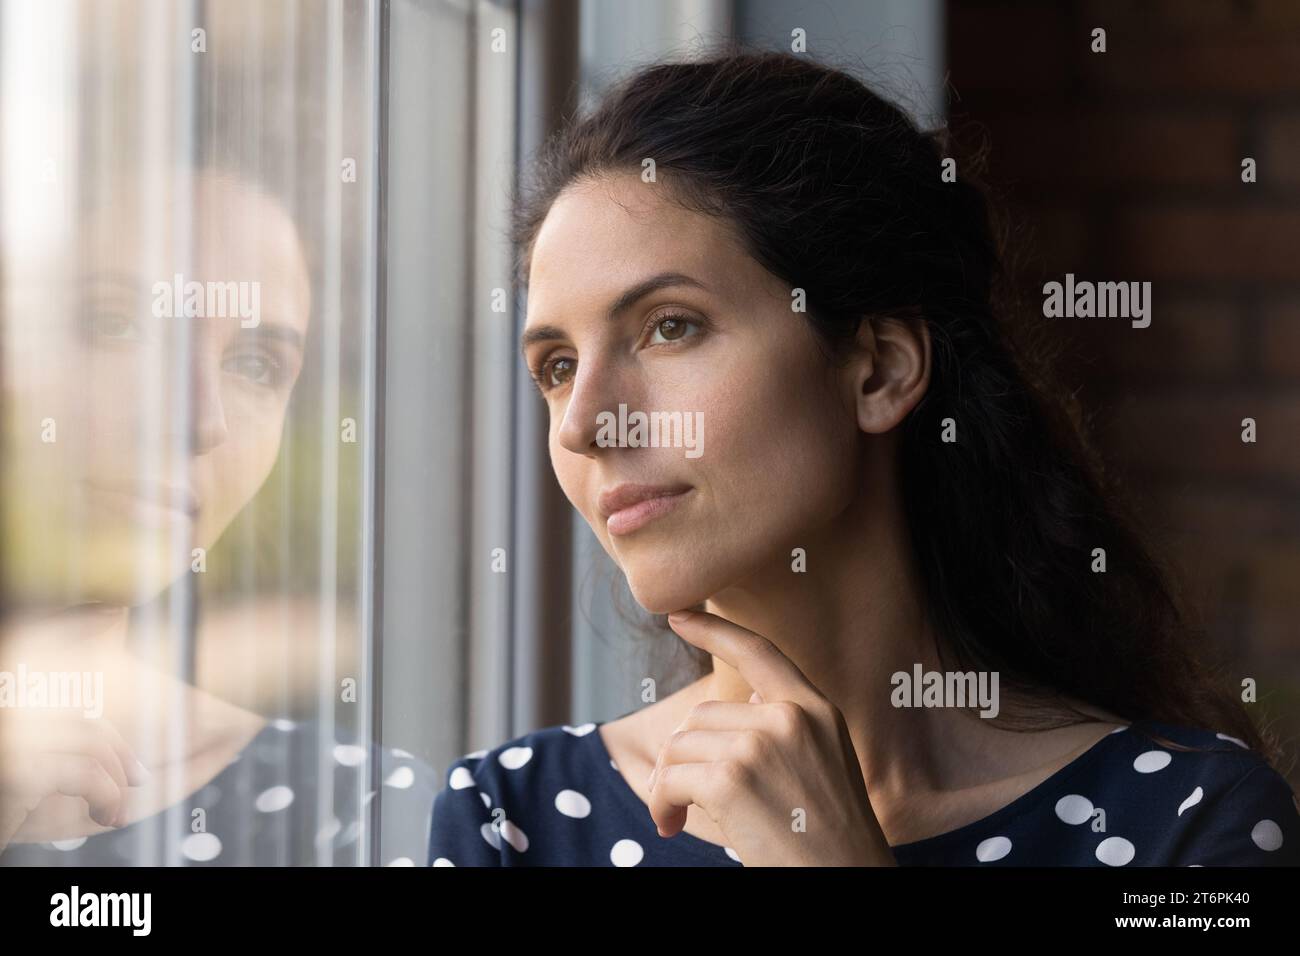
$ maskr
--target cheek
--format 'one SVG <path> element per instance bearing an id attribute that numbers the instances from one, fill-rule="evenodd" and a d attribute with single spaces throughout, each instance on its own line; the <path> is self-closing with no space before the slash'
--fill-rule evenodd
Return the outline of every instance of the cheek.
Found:
<path id="1" fill-rule="evenodd" d="M 213 512 L 223 527 L 259 490 L 273 468 L 280 450 L 286 407 L 282 402 L 260 402 L 237 398 L 229 398 L 225 404 L 228 438 L 222 443 L 194 461 L 197 469 L 201 469 L 201 480 L 214 505 Z"/>
<path id="2" fill-rule="evenodd" d="M 856 490 L 854 475 L 860 471 L 860 438 L 857 428 L 827 389 L 811 384 L 819 369 L 772 368 L 759 362 L 751 374 L 735 368 L 723 379 L 725 386 L 697 399 L 705 410 L 705 453 L 701 459 L 701 474 L 706 478 L 711 494 L 727 511 L 754 519 L 753 529 L 775 524 L 793 527 L 826 519 L 846 508 Z"/>

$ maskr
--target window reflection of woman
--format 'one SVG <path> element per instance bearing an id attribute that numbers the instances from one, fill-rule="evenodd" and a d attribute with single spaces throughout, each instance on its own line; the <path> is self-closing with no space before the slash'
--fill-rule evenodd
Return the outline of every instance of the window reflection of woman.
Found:
<path id="1" fill-rule="evenodd" d="M 278 454 L 288 400 L 299 373 L 311 307 L 308 267 L 295 225 L 283 208 L 262 192 L 227 174 L 208 169 L 174 181 L 152 177 L 113 194 L 79 226 L 75 257 L 7 247 L 3 349 L 5 606 L 0 659 L 2 671 L 103 673 L 103 720 L 85 719 L 81 711 L 29 708 L 0 711 L 0 845 L 88 836 L 151 815 L 196 791 L 220 772 L 267 723 L 264 717 L 216 698 L 134 657 L 126 644 L 131 611 L 185 576 L 264 483 Z M 153 284 L 171 281 L 178 272 L 186 281 L 259 283 L 260 321 L 254 326 L 230 306 L 222 316 L 157 317 Z"/>

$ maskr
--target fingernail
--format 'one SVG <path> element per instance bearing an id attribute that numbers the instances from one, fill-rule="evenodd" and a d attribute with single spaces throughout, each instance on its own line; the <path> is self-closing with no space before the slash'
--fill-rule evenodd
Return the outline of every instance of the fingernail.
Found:
<path id="1" fill-rule="evenodd" d="M 690 618 L 692 614 L 692 612 L 685 610 L 679 610 L 669 613 L 667 616 L 669 621 L 673 623 L 679 623 Z"/>

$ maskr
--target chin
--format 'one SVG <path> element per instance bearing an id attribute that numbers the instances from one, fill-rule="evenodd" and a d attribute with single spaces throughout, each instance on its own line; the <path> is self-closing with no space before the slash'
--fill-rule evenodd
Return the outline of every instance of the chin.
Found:
<path id="1" fill-rule="evenodd" d="M 647 588 L 639 588 L 629 582 L 630 588 L 637 603 L 648 612 L 652 614 L 666 614 L 674 611 L 692 607 L 703 602 L 708 597 L 693 591 L 666 589 L 661 586 Z"/>
<path id="2" fill-rule="evenodd" d="M 652 614 L 664 614 L 700 604 L 721 588 L 716 572 L 707 574 L 692 560 L 681 561 L 629 562 L 622 566 L 632 595 L 640 606 Z"/>

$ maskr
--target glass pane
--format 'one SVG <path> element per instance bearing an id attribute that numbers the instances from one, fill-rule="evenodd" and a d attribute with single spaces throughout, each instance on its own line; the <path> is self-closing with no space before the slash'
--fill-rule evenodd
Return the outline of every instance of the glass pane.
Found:
<path id="1" fill-rule="evenodd" d="M 433 771 L 404 750 L 375 747 L 371 609 L 375 403 L 379 5 L 353 0 L 325 3 L 13 2 L 0 5 L 0 96 L 4 165 L 0 183 L 0 407 L 3 411 L 3 625 L 0 634 L 0 692 L 14 695 L 0 713 L 0 864 L 348 865 L 422 860 Z M 383 845 L 369 826 L 382 799 Z M 131 774 L 133 756 L 149 770 L 147 780 Z M 107 827 L 120 809 L 128 826 Z"/>

